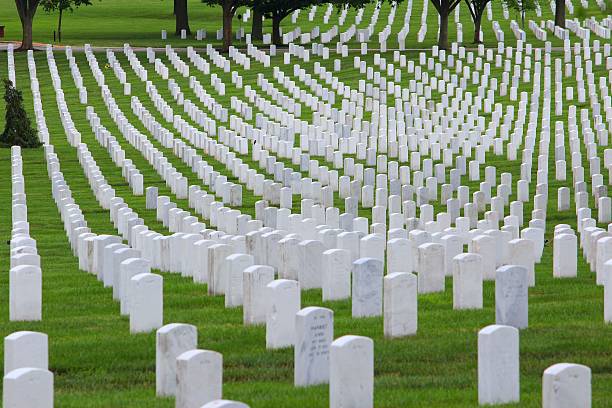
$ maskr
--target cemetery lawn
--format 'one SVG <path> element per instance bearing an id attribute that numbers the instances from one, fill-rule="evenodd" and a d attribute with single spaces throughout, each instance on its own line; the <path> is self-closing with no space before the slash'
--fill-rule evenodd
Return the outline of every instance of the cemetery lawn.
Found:
<path id="1" fill-rule="evenodd" d="M 49 335 L 50 370 L 55 374 L 56 406 L 61 407 L 173 407 L 174 399 L 155 398 L 155 333 L 130 335 L 128 318 L 119 316 L 119 305 L 112 300 L 111 288 L 103 288 L 94 276 L 79 271 L 77 260 L 72 254 L 52 195 L 42 149 L 21 150 L 31 234 L 37 241 L 43 272 L 43 322 L 21 323 L 8 321 L 8 292 L 9 246 L 4 244 L 0 257 L 0 333 L 3 337 L 17 330 L 41 331 Z M 302 306 L 320 305 L 334 309 L 334 338 L 349 334 L 368 336 L 375 341 L 375 407 L 392 408 L 410 406 L 453 406 L 472 407 L 477 405 L 477 332 L 495 321 L 493 282 L 484 282 L 484 309 L 473 311 L 452 310 L 452 280 L 447 278 L 445 293 L 419 296 L 419 328 L 417 336 L 392 340 L 384 339 L 382 318 L 352 319 L 350 301 L 321 302 L 321 290 L 302 291 Z M 537 286 L 529 290 L 529 328 L 520 331 L 521 406 L 541 406 L 541 374 L 550 364 L 568 362 L 584 364 L 592 368 L 593 406 L 609 406 L 612 387 L 612 325 L 603 324 L 603 288 L 595 285 L 595 276 L 579 255 L 577 279 L 552 279 L 552 246 L 547 243 L 542 262 L 536 266 Z M 198 326 L 198 347 L 223 353 L 224 398 L 240 400 L 254 408 L 277 407 L 328 407 L 328 387 L 293 388 L 293 350 L 266 351 L 265 346 L 265 327 L 243 327 L 241 309 L 224 309 L 223 296 L 207 296 L 206 288 L 176 274 L 164 274 L 164 323 L 183 322 Z M 94 233 L 115 233 L 108 212 L 99 208 L 78 162 L 75 149 L 68 144 L 59 117 L 45 55 L 36 52 L 37 73 L 51 141 L 60 160 L 62 172 Z M 155 211 L 145 210 L 145 197 L 134 197 L 119 170 L 95 140 L 85 118 L 85 108 L 78 100 L 64 53 L 55 54 L 67 102 L 76 126 L 108 181 L 150 227 L 166 234 L 167 230 L 155 219 Z M 89 102 L 145 177 L 145 186 L 157 185 L 162 196 L 171 192 L 137 151 L 124 141 L 108 115 L 83 54 L 75 54 L 89 94 Z M 0 192 L 1 236 L 9 239 L 11 194 L 9 149 L 0 149 Z M 547 236 L 550 241 L 554 224 L 565 223 L 575 226 L 573 211 L 556 212 L 556 189 L 570 182 L 559 182 L 550 177 Z M 16 54 L 17 86 L 22 90 L 30 118 L 34 118 L 25 54 Z M 129 109 L 129 97 L 122 96 L 117 78 L 107 69 L 107 82 L 124 113 L 135 126 L 142 128 Z M 116 54 L 126 71 L 134 94 L 163 123 L 122 55 Z M 488 153 L 486 162 L 497 167 L 497 175 L 511 171 L 514 183 L 519 177 L 518 164 Z M 167 150 L 163 152 L 193 185 L 198 179 Z M 256 198 L 245 189 L 242 211 L 253 215 Z M 345 81 L 355 87 L 361 75 L 349 66 L 342 74 Z M 253 81 L 259 71 L 271 77 L 271 69 L 242 73 L 246 84 Z M 168 91 L 159 77 L 152 75 L 160 94 L 170 102 Z M 0 77 L 6 76 L 6 52 L 0 55 Z M 173 73 L 185 93 L 190 91 L 182 79 Z M 527 220 L 533 206 L 525 202 L 524 214 Z M 219 100 L 228 104 L 234 88 Z M 181 208 L 188 209 L 187 201 L 174 199 Z M 96 55 L 102 67 L 106 60 L 103 54 Z M 282 64 L 282 57 L 277 57 L 276 65 Z M 520 91 L 529 92 L 529 84 Z M 138 56 L 145 65 L 144 54 Z M 5 124 L 2 113 L 0 128 Z M 469 183 L 472 192 L 476 183 Z"/>
<path id="2" fill-rule="evenodd" d="M 182 40 L 174 35 L 175 24 L 171 0 L 104 0 L 92 2 L 92 6 L 82 7 L 71 13 L 64 13 L 62 27 L 62 45 L 82 45 L 87 42 L 93 45 L 122 47 L 125 42 L 133 46 L 154 46 L 163 47 L 167 44 L 184 47 L 188 45 L 203 46 L 204 42 L 198 42 L 194 39 Z M 207 29 L 207 42 L 219 45 L 220 41 L 216 40 L 216 30 L 221 29 L 222 13 L 220 7 L 212 7 L 202 4 L 200 0 L 188 0 L 190 27 L 194 36 L 197 29 Z M 416 43 L 424 3 L 414 0 L 410 22 L 410 30 L 406 44 L 406 48 L 428 48 L 437 43 L 437 30 L 438 18 L 433 6 L 429 4 L 427 18 L 428 30 L 423 43 Z M 33 30 L 35 42 L 55 44 L 53 34 L 57 28 L 58 12 L 46 13 L 40 6 L 34 20 Z M 6 25 L 6 40 L 21 41 L 21 28 L 13 0 L 0 0 L 0 25 Z M 296 22 L 305 33 L 318 25 L 322 32 L 338 23 L 338 12 L 333 11 L 327 25 L 323 21 L 323 14 L 326 6 L 320 6 L 312 22 L 308 18 L 308 10 L 302 10 Z M 525 18 L 526 40 L 535 45 L 544 46 L 527 26 L 530 19 L 537 21 L 555 18 L 548 3 L 541 3 L 542 14 L 539 18 L 534 11 L 527 12 Z M 473 25 L 467 6 L 460 4 L 460 21 L 463 27 L 463 42 L 468 47 L 473 47 Z M 510 29 L 510 20 L 506 20 L 502 15 L 501 2 L 492 2 L 493 18 L 498 21 L 508 40 L 514 38 Z M 483 42 L 487 46 L 497 46 L 491 22 L 485 12 L 482 21 Z M 402 28 L 408 1 L 404 1 L 398 6 L 391 32 L 396 33 Z M 387 23 L 390 6 L 385 2 L 381 7 L 380 17 L 375 27 L 376 32 L 381 31 Z M 595 17 L 599 20 L 607 15 L 594 2 L 590 2 L 584 18 Z M 248 33 L 251 27 L 251 20 L 241 23 L 237 16 L 245 12 L 246 8 L 239 8 L 233 23 L 233 31 L 237 32 L 241 27 Z M 374 11 L 374 5 L 368 5 L 365 10 L 360 28 L 367 26 Z M 457 28 L 453 12 L 449 20 L 449 39 L 456 39 Z M 342 29 L 346 29 L 354 22 L 355 10 L 350 9 Z M 290 17 L 286 17 L 281 25 L 285 33 L 293 28 Z M 386 43 L 389 49 L 397 47 L 397 38 L 393 34 Z M 549 32 L 548 37 L 554 46 L 562 46 L 562 42 Z M 520 23 L 521 19 L 518 13 L 511 10 L 508 17 Z M 271 32 L 271 21 L 264 21 L 264 32 Z M 168 41 L 161 41 L 161 29 L 168 31 Z M 359 47 L 354 37 L 348 44 L 354 48 Z M 234 45 L 245 47 L 244 40 L 236 41 Z M 576 2 L 575 7 L 577 14 L 580 3 Z M 568 13 L 567 19 L 574 17 Z"/>

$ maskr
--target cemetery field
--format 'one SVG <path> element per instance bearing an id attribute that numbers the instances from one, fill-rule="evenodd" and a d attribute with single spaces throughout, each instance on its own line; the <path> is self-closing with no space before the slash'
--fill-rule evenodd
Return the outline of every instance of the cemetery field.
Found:
<path id="1" fill-rule="evenodd" d="M 163 47 L 168 44 L 178 47 L 203 45 L 194 38 L 183 40 L 173 35 L 175 26 L 171 1 L 130 0 L 129 4 L 122 0 L 104 0 L 87 7 L 81 7 L 74 12 L 64 14 L 62 31 L 63 41 L 53 45 L 72 45 L 81 46 L 86 43 L 98 46 L 110 46 L 119 47 L 126 43 L 136 46 L 154 46 Z M 415 0 L 411 5 L 410 28 L 407 39 L 408 48 L 428 48 L 437 43 L 437 15 L 433 6 L 429 3 L 427 12 L 423 13 L 424 2 Z M 198 0 L 188 0 L 190 27 L 194 32 L 198 29 L 207 29 L 206 43 L 218 45 L 222 42 L 216 38 L 215 31 L 221 28 L 222 15 L 220 7 L 208 7 Z M 483 15 L 482 28 L 485 46 L 493 46 L 497 44 L 492 25 L 493 20 L 498 21 L 501 29 L 511 36 L 510 21 L 515 20 L 520 26 L 521 18 L 517 12 L 510 10 L 507 18 L 503 17 L 501 2 L 491 2 L 492 15 Z M 321 5 L 311 21 L 307 11 L 302 11 L 293 25 L 290 16 L 282 21 L 284 33 L 299 25 L 305 33 L 318 25 L 322 32 L 337 24 L 338 10 L 334 10 L 328 22 L 323 22 L 323 11 L 327 7 Z M 34 21 L 34 36 L 39 42 L 53 43 L 53 33 L 57 28 L 58 12 L 46 13 L 40 7 Z M 14 18 L 14 0 L 0 0 L 0 25 L 6 25 L 6 40 L 21 40 L 21 29 L 18 19 Z M 469 12 L 465 5 L 461 3 L 458 19 L 451 17 L 449 25 L 449 38 L 457 38 L 457 21 L 463 25 L 463 45 L 473 47 L 473 26 Z M 540 17 L 532 10 L 526 12 L 525 23 L 526 40 L 538 47 L 544 45 L 527 26 L 530 20 L 538 21 L 554 19 L 550 5 L 542 3 Z M 576 2 L 574 15 L 568 14 L 568 18 L 572 17 L 601 19 L 607 15 L 593 2 L 588 2 L 584 11 L 580 11 L 580 3 Z M 401 29 L 409 2 L 404 0 L 397 8 L 397 17 L 390 27 L 394 34 Z M 374 31 L 379 32 L 386 26 L 390 7 L 387 2 L 381 5 L 380 18 L 374 23 Z M 375 9 L 373 4 L 365 7 L 360 28 L 367 26 Z M 233 27 L 235 33 L 242 29 L 250 33 L 251 20 L 242 23 L 236 16 Z M 417 42 L 417 33 L 423 15 L 429 29 L 421 42 Z M 344 28 L 348 28 L 357 13 L 355 9 L 349 9 Z M 389 49 L 398 47 L 397 39 L 392 34 L 387 45 Z M 562 41 L 550 34 L 548 39 L 556 47 L 562 46 Z M 271 20 L 264 21 L 264 32 L 271 32 Z M 168 31 L 168 41 L 163 41 L 160 35 L 162 28 Z M 360 46 L 354 37 L 348 44 L 356 49 Z M 246 47 L 244 38 L 235 42 L 235 46 Z M 236 15 L 244 15 L 246 8 L 240 8 Z"/>
<path id="2" fill-rule="evenodd" d="M 21 149 L 30 235 L 36 240 L 43 278 L 42 322 L 9 322 L 9 245 L 4 245 L 0 257 L 0 330 L 3 336 L 22 329 L 43 332 L 49 336 L 49 370 L 53 372 L 56 407 L 172 407 L 175 399 L 155 397 L 156 332 L 130 335 L 130 317 L 121 316 L 110 287 L 105 288 L 95 275 L 82 271 L 69 243 L 52 192 L 44 149 Z M 495 322 L 495 282 L 484 281 L 482 310 L 453 310 L 453 277 L 446 277 L 445 292 L 418 295 L 418 334 L 391 340 L 383 336 L 383 317 L 352 318 L 351 300 L 323 301 L 320 288 L 301 291 L 301 306 L 321 306 L 334 310 L 333 338 L 349 334 L 370 337 L 374 342 L 374 406 L 385 408 L 428 406 L 472 407 L 478 405 L 478 331 Z M 556 224 L 566 224 L 578 230 L 572 187 L 570 210 L 557 211 L 557 188 L 572 186 L 570 165 L 567 180 L 555 180 L 554 146 L 550 148 L 545 243 L 540 263 L 535 264 L 536 286 L 529 288 L 529 327 L 520 331 L 520 406 L 542 406 L 542 371 L 558 362 L 586 364 L 592 371 L 592 406 L 609 406 L 612 387 L 612 325 L 603 323 L 604 293 L 579 249 L 577 276 L 570 279 L 553 278 L 553 232 Z M 266 326 L 243 326 L 243 308 L 225 308 L 224 297 L 207 295 L 207 285 L 194 283 L 193 278 L 155 269 L 163 278 L 163 322 L 185 322 L 198 327 L 198 348 L 217 351 L 223 355 L 223 398 L 246 402 L 251 408 L 280 407 L 329 407 L 329 386 L 295 387 L 293 383 L 294 349 L 266 350 Z M 76 129 L 107 182 L 150 229 L 167 236 L 172 233 L 146 204 L 146 195 L 137 195 L 105 148 L 97 140 L 86 114 L 89 105 L 142 175 L 145 187 L 158 187 L 160 196 L 169 196 L 178 208 L 192 210 L 190 200 L 178 197 L 139 150 L 129 143 L 108 111 L 84 52 L 73 53 L 88 94 L 87 104 L 82 104 L 64 51 L 53 53 L 64 97 Z M 33 53 L 46 123 L 63 175 L 93 234 L 117 234 L 108 210 L 101 208 L 61 120 L 46 52 Z M 141 20 L 121 19 L 125 12 L 118 1 L 107 0 L 66 17 L 66 40 L 108 45 L 123 44 L 122 35 L 133 45 L 154 45 L 159 33 L 159 9 L 170 7 L 163 2 L 153 2 Z M 111 94 L 128 121 L 143 134 L 151 134 L 130 105 L 135 95 L 156 121 L 171 129 L 122 51 L 114 54 L 132 88 L 127 96 L 105 53 L 94 53 Z M 293 78 L 293 71 L 280 51 L 266 68 L 253 58 L 250 71 L 235 63 L 232 68 L 265 99 L 273 100 L 256 85 L 259 73 L 274 83 L 274 66 Z M 191 64 L 191 72 L 219 104 L 230 109 L 233 97 L 244 98 L 244 89 L 234 86 L 232 75 L 213 66 L 211 70 L 228 87 L 220 95 L 205 76 Z M 144 52 L 134 53 L 146 70 L 159 95 L 191 126 L 199 125 L 177 104 L 165 78 L 157 73 Z M 208 164 L 233 183 L 243 184 L 241 204 L 231 207 L 256 218 L 256 202 L 262 200 L 218 160 L 202 153 Z M 513 175 L 509 202 L 517 200 L 516 181 L 521 180 L 521 153 L 515 161 L 489 150 L 485 164 L 497 168 L 497 179 L 503 172 Z M 27 59 L 25 53 L 15 53 L 15 78 L 31 118 L 36 118 Z M 374 52 L 364 56 L 352 51 L 334 75 L 355 90 L 364 76 L 353 64 L 353 56 L 375 66 Z M 0 236 L 11 239 L 11 178 L 0 177 Z M 150 141 L 187 180 L 188 185 L 202 185 L 197 173 L 170 149 L 151 136 Z M 179 74 L 163 51 L 155 54 L 170 71 L 170 76 L 190 100 L 198 100 L 187 79 Z M 192 26 L 219 11 L 190 1 Z M 293 60 L 310 73 L 322 66 L 333 72 L 333 59 Z M 11 173 L 11 150 L 0 148 L 0 175 Z M 86 25 L 99 9 L 117 17 L 88 29 Z M 461 177 L 461 184 L 476 192 L 485 176 L 485 165 L 479 166 L 480 180 Z M 568 102 L 557 116 L 553 104 L 550 123 L 560 122 L 568 129 Z M 496 103 L 520 110 L 518 99 L 496 93 Z M 309 174 L 287 158 L 276 159 L 306 178 Z M 534 153 L 533 182 L 529 184 L 529 197 L 536 195 L 537 157 Z M 604 63 L 593 67 L 594 76 L 611 79 Z M 518 94 L 533 95 L 532 81 L 521 81 Z M 256 170 L 260 165 L 248 154 L 236 154 L 243 162 Z M 526 228 L 535 203 L 529 199 L 523 205 Z M 0 78 L 7 76 L 7 53 L 0 53 Z M 372 209 L 359 206 L 358 215 L 372 223 Z M 599 216 L 591 193 L 586 200 L 594 220 Z M 310 120 L 316 112 L 302 104 L 301 119 Z M 301 212 L 300 195 L 292 195 L 292 212 Z M 563 77 L 563 87 L 578 87 L 575 77 Z M 334 193 L 333 205 L 343 211 L 346 201 Z M 491 76 L 501 80 L 504 70 L 491 64 Z M 419 64 L 419 51 L 404 52 L 408 60 Z M 431 200 L 436 214 L 446 210 L 440 200 Z M 41 14 L 36 31 L 52 22 Z M 443 95 L 433 90 L 430 101 L 441 103 Z M 375 167 L 354 155 L 346 154 L 367 168 Z M 434 44 L 435 34 L 433 29 L 422 46 Z M 602 184 L 610 186 L 609 173 L 603 170 Z M 123 28 L 111 41 L 104 33 Z M 588 103 L 571 102 L 579 109 L 591 109 Z M 186 51 L 177 49 L 179 58 L 189 63 Z M 466 90 L 477 94 L 479 86 L 469 83 Z M 376 115 L 366 110 L 363 119 L 374 121 Z M 493 37 L 483 23 L 485 42 Z M 411 76 L 405 74 L 400 84 L 407 87 Z M 598 146 L 597 154 L 603 158 L 606 146 Z M 209 221 L 193 210 L 194 215 L 209 226 Z M 418 18 L 420 5 L 415 5 L 412 18 Z M 392 51 L 380 56 L 393 62 Z M 255 126 L 256 107 L 253 117 L 244 121 Z M 563 58 L 563 53 L 554 51 L 551 58 Z M 587 191 L 591 191 L 591 179 L 586 175 Z M 4 128 L 4 115 L 0 116 L 0 128 Z M 489 122 L 492 113 L 481 113 Z M 461 19 L 470 17 L 464 9 Z M 535 131 L 542 131 L 540 120 Z"/>

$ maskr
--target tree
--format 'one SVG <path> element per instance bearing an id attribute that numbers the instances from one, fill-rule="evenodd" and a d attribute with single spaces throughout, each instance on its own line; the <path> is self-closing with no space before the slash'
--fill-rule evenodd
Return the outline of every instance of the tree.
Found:
<path id="1" fill-rule="evenodd" d="M 252 23 L 251 36 L 252 40 L 263 41 L 263 17 L 262 13 L 257 10 L 259 9 L 255 7 L 251 10 L 253 11 Z"/>
<path id="2" fill-rule="evenodd" d="M 92 5 L 91 0 L 40 0 L 40 3 L 45 11 L 48 13 L 54 11 L 59 11 L 58 22 L 58 26 L 57 30 L 58 34 L 58 42 L 61 42 L 62 24 L 62 20 L 63 12 L 66 10 L 73 12 L 75 7 L 76 8 L 82 5 Z"/>
<path id="3" fill-rule="evenodd" d="M 252 5 L 259 2 L 258 0 L 202 0 L 202 2 L 210 6 L 214 6 L 221 5 L 223 12 L 223 41 L 222 52 L 228 52 L 232 42 L 232 28 L 233 18 L 238 8 L 243 6 L 252 7 Z"/>
<path id="4" fill-rule="evenodd" d="M 448 22 L 450 13 L 454 10 L 461 1 L 462 0 L 431 0 L 439 15 L 440 19 L 439 35 L 438 40 L 438 44 L 439 48 L 444 49 L 449 49 L 448 34 Z"/>
<path id="5" fill-rule="evenodd" d="M 191 31 L 189 25 L 187 0 L 174 0 L 175 29 L 175 35 L 180 36 L 182 30 L 186 30 L 186 34 L 190 35 Z"/>
<path id="6" fill-rule="evenodd" d="M 476 44 L 480 44 L 482 42 L 480 36 L 481 26 L 481 22 L 482 16 L 487 5 L 491 0 L 465 0 L 471 15 L 474 25 L 474 38 L 473 42 Z"/>
<path id="7" fill-rule="evenodd" d="M 290 14 L 297 10 L 318 5 L 324 2 L 323 0 L 261 0 L 255 2 L 254 9 L 267 18 L 272 19 L 272 42 L 276 45 L 282 45 L 282 41 L 280 27 L 282 20 Z"/>
<path id="8" fill-rule="evenodd" d="M 512 9 L 519 13 L 521 17 L 521 24 L 524 31 L 525 25 L 525 18 L 526 12 L 536 10 L 538 5 L 537 0 L 503 0 L 509 9 Z"/>
<path id="9" fill-rule="evenodd" d="M 232 28 L 233 18 L 238 8 L 244 6 L 250 6 L 251 4 L 256 2 L 256 0 L 202 0 L 202 2 L 210 6 L 221 6 L 223 13 L 223 41 L 222 52 L 228 52 L 232 42 Z"/>
<path id="10" fill-rule="evenodd" d="M 19 50 L 29 50 L 33 48 L 33 42 L 32 29 L 33 19 L 40 1 L 41 0 L 15 0 L 15 2 L 20 20 L 22 25 L 22 43 Z"/>
<path id="11" fill-rule="evenodd" d="M 16 145 L 26 148 L 41 146 L 36 130 L 32 128 L 31 123 L 23 106 L 23 99 L 21 91 L 17 90 L 9 80 L 4 80 L 5 93 L 4 99 L 6 103 L 6 120 L 4 132 L 0 136 L 0 145 L 7 147 Z"/>
<path id="12" fill-rule="evenodd" d="M 327 3 L 330 3 L 338 7 L 348 6 L 354 8 L 363 8 L 366 4 L 374 2 L 371 0 L 296 0 L 259 0 L 254 2 L 254 7 L 266 17 L 272 19 L 272 42 L 277 45 L 282 45 L 282 40 L 280 32 L 280 26 L 283 19 L 295 11 L 306 8 Z M 398 3 L 403 0 L 382 0 L 391 3 Z"/>
<path id="13" fill-rule="evenodd" d="M 565 0 L 555 0 L 555 25 L 561 27 L 561 28 L 565 28 Z"/>

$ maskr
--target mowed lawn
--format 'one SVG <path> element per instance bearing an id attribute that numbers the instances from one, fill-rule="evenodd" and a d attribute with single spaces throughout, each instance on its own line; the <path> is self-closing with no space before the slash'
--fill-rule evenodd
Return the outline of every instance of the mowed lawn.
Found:
<path id="1" fill-rule="evenodd" d="M 206 42 L 220 44 L 215 31 L 222 29 L 222 11 L 220 7 L 211 7 L 198 0 L 188 0 L 188 10 L 193 37 L 185 41 L 174 35 L 175 23 L 172 0 L 92 0 L 92 5 L 79 8 L 72 13 L 64 12 L 62 26 L 62 42 L 55 45 L 82 45 L 87 42 L 93 45 L 122 47 L 125 42 L 137 46 L 164 46 L 169 43 L 175 46 L 203 46 L 204 42 L 195 41 L 195 30 L 204 28 L 207 32 Z M 417 34 L 420 28 L 425 0 L 413 0 L 410 18 L 410 28 L 406 42 L 406 48 L 430 47 L 437 43 L 438 16 L 433 5 L 429 2 L 426 18 L 428 30 L 423 42 L 417 42 Z M 483 42 L 492 48 L 497 45 L 491 21 L 496 20 L 505 34 L 505 41 L 514 43 L 515 39 L 510 27 L 511 20 L 521 25 L 520 13 L 510 10 L 507 19 L 503 16 L 501 2 L 492 2 L 492 20 L 486 11 L 482 19 Z M 33 25 L 34 41 L 41 43 L 54 43 L 54 36 L 58 23 L 58 12 L 47 13 L 39 6 Z M 302 28 L 302 33 L 308 32 L 318 25 L 323 32 L 338 24 L 340 10 L 334 9 L 326 23 L 323 18 L 328 5 L 318 7 L 313 19 L 309 20 L 309 9 L 302 10 L 295 23 Z M 21 27 L 14 0 L 0 0 L 0 25 L 6 26 L 5 40 L 21 41 Z M 541 2 L 541 17 L 534 11 L 526 12 L 524 29 L 527 41 L 543 47 L 543 42 L 537 39 L 528 26 L 530 20 L 537 22 L 555 19 L 549 2 Z M 588 8 L 581 10 L 581 2 L 574 1 L 574 15 L 567 12 L 567 19 L 578 17 L 582 19 L 593 17 L 600 20 L 609 14 L 598 7 L 595 1 L 588 1 Z M 398 47 L 397 34 L 403 27 L 408 1 L 399 2 L 392 28 L 392 33 L 386 43 L 389 48 Z M 468 8 L 463 2 L 459 7 L 459 21 L 463 28 L 463 43 L 472 47 L 474 28 Z M 246 8 L 241 7 L 232 21 L 234 34 L 241 29 L 249 34 L 252 20 L 245 22 L 237 17 L 245 15 Z M 385 2 L 381 7 L 379 17 L 374 26 L 376 33 L 383 30 L 388 23 L 387 19 L 391 6 Z M 370 23 L 376 6 L 372 3 L 365 8 L 359 28 L 366 28 Z M 356 9 L 349 9 L 344 24 L 338 28 L 340 32 L 345 31 L 355 22 Z M 449 39 L 456 39 L 457 28 L 454 11 L 449 19 Z M 282 21 L 283 32 L 288 32 L 296 27 L 289 16 Z M 562 46 L 562 42 L 548 31 L 548 39 L 554 46 Z M 370 48 L 378 48 L 378 35 L 374 34 L 370 40 Z M 271 20 L 265 20 L 264 32 L 271 33 Z M 354 48 L 360 47 L 354 36 L 348 44 Z M 167 42 L 161 39 L 161 30 L 168 30 Z M 235 45 L 245 47 L 244 38 L 238 41 L 234 35 Z M 336 37 L 330 45 L 335 46 Z"/>
<path id="2" fill-rule="evenodd" d="M 3 337 L 17 330 L 35 330 L 49 334 L 50 369 L 55 375 L 56 403 L 60 407 L 172 407 L 174 400 L 155 398 L 155 334 L 130 335 L 128 318 L 120 317 L 118 304 L 112 300 L 112 290 L 104 287 L 92 276 L 78 270 L 53 199 L 42 149 L 22 150 L 31 235 L 37 240 L 43 271 L 43 321 L 38 323 L 8 322 L 8 244 L 0 255 L 0 333 Z M 448 279 L 444 294 L 419 295 L 419 332 L 413 338 L 384 340 L 382 318 L 351 319 L 350 302 L 321 302 L 321 291 L 302 292 L 302 306 L 321 305 L 335 310 L 334 337 L 351 334 L 369 336 L 375 340 L 375 407 L 432 406 L 477 406 L 477 331 L 495 321 L 493 282 L 484 283 L 484 309 L 475 311 L 452 310 L 452 279 Z M 593 371 L 593 407 L 609 406 L 612 389 L 612 325 L 603 324 L 603 288 L 595 286 L 595 278 L 581 256 L 577 279 L 552 279 L 552 246 L 547 244 L 541 264 L 537 265 L 537 286 L 529 291 L 529 328 L 520 332 L 521 382 L 521 406 L 541 406 L 541 374 L 546 367 L 561 361 L 588 365 Z M 293 388 L 293 350 L 266 351 L 264 327 L 243 327 L 241 309 L 224 309 L 223 297 L 206 296 L 206 287 L 174 274 L 164 274 L 164 322 L 185 322 L 198 326 L 198 347 L 222 352 L 224 360 L 224 397 L 246 402 L 253 408 L 274 407 L 327 407 L 328 387 Z M 108 212 L 99 207 L 78 162 L 75 149 L 68 145 L 59 116 L 45 54 L 36 52 L 37 72 L 47 123 L 65 178 L 94 233 L 115 233 Z M 85 107 L 79 103 L 64 53 L 55 53 L 65 95 L 76 125 L 108 181 L 151 228 L 167 233 L 155 219 L 155 211 L 145 210 L 144 197 L 135 197 L 104 149 L 98 145 L 85 118 Z M 83 54 L 75 55 L 89 93 L 89 103 L 145 176 L 145 186 L 158 185 L 163 193 L 170 192 L 138 152 L 125 142 L 109 118 Z M 7 241 L 10 236 L 10 150 L 0 149 L 0 196 L 1 232 Z M 556 212 L 556 188 L 572 182 L 554 182 L 554 166 L 550 175 L 547 237 L 550 241 L 555 223 L 576 224 L 574 211 Z M 25 54 L 16 54 L 17 84 L 24 94 L 26 108 L 34 119 Z M 142 129 L 129 108 L 129 98 L 120 95 L 120 85 L 110 70 L 105 70 L 106 80 L 120 107 L 134 125 Z M 117 55 L 143 105 L 163 123 L 123 56 Z M 508 170 L 518 180 L 519 164 L 488 153 L 486 162 L 498 168 L 497 177 Z M 349 62 L 341 74 L 352 87 L 361 78 Z M 150 75 L 162 95 L 171 102 L 166 86 L 158 76 Z M 251 213 L 255 198 L 245 190 L 244 212 Z M 0 55 L 0 77 L 6 77 L 6 52 Z M 190 92 L 186 82 L 171 71 L 185 93 Z M 533 203 L 525 203 L 524 218 L 528 220 Z M 163 153 L 179 168 L 180 162 L 167 151 Z M 183 166 L 181 170 L 195 183 L 197 179 Z M 152 2 L 157 7 L 170 7 L 170 2 Z M 104 54 L 96 54 L 101 67 L 106 61 Z M 158 30 L 142 22 L 157 36 Z M 187 210 L 186 200 L 176 202 Z M 219 101 L 229 102 L 230 93 Z M 271 79 L 271 70 L 262 71 Z M 468 184 L 473 192 L 477 183 Z M 551 115 L 552 120 L 567 120 Z M 531 185 L 532 199 L 536 182 Z M 282 56 L 274 60 L 280 66 Z M 222 80 L 231 85 L 227 75 Z M 152 75 L 151 65 L 145 65 Z M 531 91 L 526 85 L 521 91 Z M 90 11 L 103 4 L 95 4 Z"/>

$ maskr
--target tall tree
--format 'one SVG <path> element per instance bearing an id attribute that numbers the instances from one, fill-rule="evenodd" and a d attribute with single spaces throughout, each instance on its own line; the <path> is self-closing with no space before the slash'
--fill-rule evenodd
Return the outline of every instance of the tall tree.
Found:
<path id="1" fill-rule="evenodd" d="M 41 0 L 15 0 L 15 2 L 20 20 L 22 25 L 22 43 L 19 50 L 29 50 L 33 48 L 33 41 L 32 30 L 33 20 L 39 4 Z"/>
<path id="2" fill-rule="evenodd" d="M 474 38 L 473 42 L 476 44 L 480 44 L 482 41 L 480 37 L 481 25 L 481 19 L 487 5 L 491 0 L 465 0 L 471 15 L 474 25 Z"/>
<path id="3" fill-rule="evenodd" d="M 256 40 L 259 41 L 263 40 L 263 14 L 259 11 L 257 7 L 252 8 L 253 13 L 252 22 L 251 36 L 252 40 Z"/>
<path id="4" fill-rule="evenodd" d="M 448 34 L 448 22 L 450 13 L 457 7 L 461 0 L 431 0 L 439 15 L 440 21 L 438 43 L 439 48 L 445 49 L 449 49 Z"/>
<path id="5" fill-rule="evenodd" d="M 31 121 L 28 117 L 23 105 L 23 99 L 21 91 L 17 90 L 9 80 L 4 80 L 5 92 L 4 98 L 6 103 L 6 119 L 4 132 L 0 136 L 0 145 L 9 147 L 16 145 L 23 147 L 39 147 L 41 143 L 38 137 L 37 132 L 31 125 Z"/>
<path id="6" fill-rule="evenodd" d="M 509 9 L 512 9 L 519 13 L 521 18 L 521 24 L 524 31 L 525 28 L 525 22 L 526 12 L 535 10 L 538 6 L 537 0 L 503 0 Z"/>
<path id="7" fill-rule="evenodd" d="M 57 31 L 58 37 L 58 41 L 61 42 L 62 24 L 63 11 L 68 11 L 73 12 L 75 8 L 76 8 L 82 5 L 92 5 L 91 0 L 40 0 L 40 4 L 46 12 L 58 11 L 58 26 Z"/>
<path id="8" fill-rule="evenodd" d="M 232 42 L 232 28 L 233 18 L 238 8 L 243 6 L 252 7 L 252 5 L 259 2 L 259 0 L 202 0 L 202 2 L 210 6 L 216 6 L 220 5 L 222 7 L 223 15 L 223 41 L 222 52 L 228 52 Z"/>
<path id="9" fill-rule="evenodd" d="M 561 28 L 565 28 L 565 0 L 555 0 L 555 25 L 561 27 Z"/>
<path id="10" fill-rule="evenodd" d="M 174 0 L 175 29 L 175 34 L 179 37 L 183 28 L 189 36 L 191 32 L 189 25 L 188 12 L 188 7 L 187 0 Z"/>

